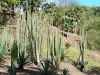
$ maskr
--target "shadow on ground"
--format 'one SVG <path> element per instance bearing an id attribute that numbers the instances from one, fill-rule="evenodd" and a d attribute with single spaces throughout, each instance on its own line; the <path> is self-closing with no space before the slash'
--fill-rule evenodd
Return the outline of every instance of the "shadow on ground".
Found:
<path id="1" fill-rule="evenodd" d="M 40 73 L 37 68 L 33 68 L 35 69 L 29 69 L 17 70 L 17 75 L 41 75 L 41 71 Z M 8 72 L 6 71 L 2 71 L 1 69 L 0 74 L 1 75 L 13 75 L 11 73 L 11 69 L 9 67 Z"/>
<path id="2" fill-rule="evenodd" d="M 9 75 L 11 74 L 7 73 L 0 72 L 0 75 Z"/>
<path id="3" fill-rule="evenodd" d="M 17 71 L 17 75 L 41 75 L 41 73 L 37 71 L 25 69 L 23 70 L 19 70 Z M 0 75 L 10 75 L 12 74 L 8 73 L 0 72 Z"/>
<path id="4" fill-rule="evenodd" d="M 17 75 L 41 75 L 41 72 L 37 71 L 35 67 L 32 71 L 32 68 L 31 70 L 29 69 L 25 69 L 21 70 L 17 69 Z M 11 69 L 8 69 L 9 74 L 7 75 L 11 75 Z M 0 75 L 1 75 L 1 74 L 0 73 Z M 5 75 L 5 74 L 4 73 L 4 75 Z"/>
<path id="5" fill-rule="evenodd" d="M 17 71 L 18 75 L 41 75 L 41 72 L 34 70 L 25 69 L 23 70 L 19 70 Z"/>
<path id="6" fill-rule="evenodd" d="M 100 67 L 91 67 L 93 68 L 89 70 L 88 73 L 90 75 L 100 75 Z"/>

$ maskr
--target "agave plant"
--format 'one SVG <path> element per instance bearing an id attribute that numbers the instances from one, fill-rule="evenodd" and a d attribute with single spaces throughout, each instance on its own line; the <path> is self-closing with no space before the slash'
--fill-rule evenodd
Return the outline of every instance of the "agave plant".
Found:
<path id="1" fill-rule="evenodd" d="M 65 46 L 61 48 L 61 61 L 63 61 L 66 56 L 68 52 L 68 47 L 69 49 L 70 45 L 67 45 L 65 48 Z"/>
<path id="2" fill-rule="evenodd" d="M 46 61 L 41 61 L 42 70 L 42 74 L 40 75 L 50 75 L 51 68 L 50 67 L 50 61 L 48 60 L 44 60 Z"/>
<path id="3" fill-rule="evenodd" d="M 63 74 L 64 75 L 69 75 L 69 73 L 68 69 L 64 69 L 62 70 Z"/>
<path id="4" fill-rule="evenodd" d="M 29 57 L 26 53 L 25 51 L 19 51 L 18 54 L 19 55 L 17 59 L 18 68 L 21 69 L 22 69 L 25 67 L 23 66 L 29 63 Z"/>

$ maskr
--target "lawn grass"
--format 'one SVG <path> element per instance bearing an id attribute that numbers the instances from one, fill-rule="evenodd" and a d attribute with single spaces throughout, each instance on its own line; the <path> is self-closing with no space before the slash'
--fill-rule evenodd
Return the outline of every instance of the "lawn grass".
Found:
<path id="1" fill-rule="evenodd" d="M 77 48 L 71 47 L 68 49 L 68 52 L 67 57 L 74 61 L 77 61 L 78 55 L 79 57 L 79 52 Z"/>

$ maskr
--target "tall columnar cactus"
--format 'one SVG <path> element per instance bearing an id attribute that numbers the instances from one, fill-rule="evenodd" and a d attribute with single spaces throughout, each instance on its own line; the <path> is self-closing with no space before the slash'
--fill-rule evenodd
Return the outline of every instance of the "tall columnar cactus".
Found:
<path id="1" fill-rule="evenodd" d="M 1 38 L 0 41 L 0 61 L 2 61 L 6 52 L 6 43 L 7 41 L 4 34 L 6 33 L 4 33 Z"/>
<path id="2" fill-rule="evenodd" d="M 18 56 L 18 49 L 17 42 L 15 40 L 14 42 L 11 49 L 11 73 L 12 75 L 16 75 L 16 64 Z"/>
<path id="3" fill-rule="evenodd" d="M 58 41 L 57 43 L 56 40 L 55 35 L 54 37 L 54 41 L 55 42 L 51 43 L 50 48 L 50 53 L 52 66 L 53 70 L 58 70 L 59 68 L 59 67 L 61 60 L 61 37 Z"/>
<path id="4" fill-rule="evenodd" d="M 87 48 L 86 44 L 87 46 L 86 41 L 86 34 L 83 28 L 80 33 L 80 44 L 79 42 L 80 52 L 78 62 L 78 63 L 80 70 L 86 70 L 87 69 L 87 65 L 86 56 L 87 56 L 86 53 Z"/>
<path id="5" fill-rule="evenodd" d="M 23 49 L 25 50 L 29 53 L 30 57 L 31 60 L 37 64 L 41 63 L 40 62 L 40 56 L 42 51 L 43 39 L 43 35 L 45 22 L 44 19 L 46 19 L 41 17 L 41 13 L 38 13 L 38 14 L 34 12 L 35 13 L 30 13 L 30 11 L 26 11 L 26 13 L 25 13 L 22 15 L 21 15 L 19 20 L 18 21 L 17 29 L 15 30 L 17 30 L 17 34 L 15 35 L 17 35 L 17 39 L 18 43 L 20 43 L 21 48 L 25 48 Z"/>

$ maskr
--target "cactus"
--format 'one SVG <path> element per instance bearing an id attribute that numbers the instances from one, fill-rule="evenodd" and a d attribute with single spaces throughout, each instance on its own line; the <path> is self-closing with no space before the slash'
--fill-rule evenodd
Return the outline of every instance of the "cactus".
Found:
<path id="1" fill-rule="evenodd" d="M 6 46 L 6 41 L 3 36 L 2 39 L 0 41 L 0 61 L 2 61 L 4 57 L 5 53 L 5 48 L 6 50 L 5 44 Z"/>
<path id="2" fill-rule="evenodd" d="M 86 69 L 87 68 L 86 57 L 86 35 L 84 31 L 84 30 L 83 28 L 80 34 L 80 43 L 79 44 L 80 48 L 80 52 L 78 60 L 78 62 L 77 62 L 80 67 L 78 68 L 83 71 L 83 69 Z"/>
<path id="3" fill-rule="evenodd" d="M 20 19 L 18 19 L 16 32 L 18 32 L 16 34 L 17 38 L 17 42 L 18 42 L 20 46 L 21 44 L 21 49 L 24 50 L 26 50 L 27 51 L 32 62 L 36 63 L 37 64 L 41 63 L 40 62 L 40 58 L 41 56 L 39 55 L 43 55 L 40 53 L 42 52 L 43 38 L 44 24 L 45 24 L 43 19 L 38 15 L 42 15 L 40 14 L 38 14 L 34 12 L 30 14 L 30 10 L 28 13 L 26 10 L 26 13 L 20 16 Z M 18 49 L 20 49 L 19 46 Z"/>
<path id="4" fill-rule="evenodd" d="M 14 42 L 11 49 L 11 73 L 12 75 L 16 75 L 16 63 L 18 56 L 18 49 L 17 42 L 15 40 Z"/>
<path id="5" fill-rule="evenodd" d="M 58 43 L 56 45 L 56 39 L 54 35 L 54 42 L 51 44 L 50 49 L 50 54 L 51 58 L 50 58 L 52 65 L 52 69 L 54 70 L 58 70 L 59 68 L 59 67 L 61 60 L 61 38 L 60 38 Z"/>

